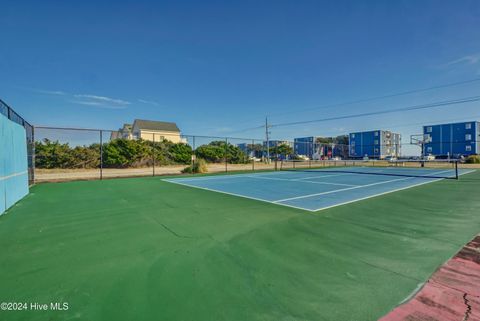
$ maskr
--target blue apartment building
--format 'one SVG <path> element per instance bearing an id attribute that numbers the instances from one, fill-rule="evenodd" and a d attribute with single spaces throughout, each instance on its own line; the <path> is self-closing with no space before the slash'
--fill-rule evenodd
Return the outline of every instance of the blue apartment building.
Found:
<path id="1" fill-rule="evenodd" d="M 305 156 L 311 159 L 315 153 L 317 153 L 314 142 L 316 141 L 317 137 L 311 136 L 309 137 L 295 138 L 294 141 L 294 154 L 299 155 Z"/>
<path id="2" fill-rule="evenodd" d="M 263 150 L 259 150 L 254 148 L 252 148 L 252 144 L 244 143 L 241 143 L 237 144 L 237 147 L 245 153 L 248 157 L 255 158 L 262 158 L 263 154 Z"/>
<path id="3" fill-rule="evenodd" d="M 476 121 L 471 121 L 467 122 L 423 126 L 424 137 L 428 139 L 425 144 L 423 153 L 426 155 L 432 155 L 439 158 L 448 157 L 455 157 L 466 156 L 476 154 L 480 154 L 480 122 Z"/>
<path id="4" fill-rule="evenodd" d="M 382 130 L 376 130 L 372 131 L 349 133 L 349 157 L 354 158 L 361 158 L 365 157 L 381 159 L 388 157 L 399 157 L 401 154 L 401 135 L 390 131 Z"/>

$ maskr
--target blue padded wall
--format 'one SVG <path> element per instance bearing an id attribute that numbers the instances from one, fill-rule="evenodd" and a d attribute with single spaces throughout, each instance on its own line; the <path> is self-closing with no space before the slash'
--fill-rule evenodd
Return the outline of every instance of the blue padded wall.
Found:
<path id="1" fill-rule="evenodd" d="M 28 180 L 27 147 L 25 129 L 20 125 L 11 121 L 0 113 L 0 215 L 4 213 L 7 209 L 29 193 Z"/>

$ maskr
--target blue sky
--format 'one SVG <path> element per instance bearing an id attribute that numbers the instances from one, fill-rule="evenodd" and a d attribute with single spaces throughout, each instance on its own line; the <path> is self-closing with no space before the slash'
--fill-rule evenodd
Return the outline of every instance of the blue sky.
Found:
<path id="1" fill-rule="evenodd" d="M 275 123 L 323 118 L 413 105 L 479 95 L 480 82 L 410 95 L 336 107 L 321 107 L 328 105 L 471 79 L 480 78 L 480 1 L 212 1 L 21 1 L 3 1 L 0 23 L 0 97 L 33 124 L 114 129 L 137 118 L 176 122 L 185 134 L 249 137 L 263 137 L 262 130 L 244 130 L 262 124 L 266 115 Z M 359 130 L 392 129 L 406 135 L 421 132 L 421 124 L 475 119 L 480 119 L 479 102 L 427 110 L 293 126 L 272 128 L 272 138 L 289 138 L 313 135 L 335 135 Z"/>

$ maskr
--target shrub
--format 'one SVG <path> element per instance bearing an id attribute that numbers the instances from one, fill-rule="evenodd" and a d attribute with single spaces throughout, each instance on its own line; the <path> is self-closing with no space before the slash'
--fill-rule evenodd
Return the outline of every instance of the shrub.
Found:
<path id="1" fill-rule="evenodd" d="M 158 142 L 153 142 L 141 139 L 137 140 L 116 139 L 103 144 L 103 166 L 113 168 L 122 168 L 152 166 L 153 158 L 155 159 L 155 164 L 160 166 L 174 164 L 189 164 L 191 159 L 192 151 L 191 147 L 184 143 L 176 143 L 166 140 Z M 83 145 L 71 146 L 67 143 L 61 143 L 58 141 L 45 140 L 35 142 L 36 156 L 34 165 L 38 168 L 48 168 L 46 169 L 61 168 L 75 169 L 78 168 L 98 168 L 100 165 L 100 146 L 97 142 L 89 145 Z"/>
<path id="2" fill-rule="evenodd" d="M 465 161 L 466 163 L 473 164 L 480 164 L 480 155 L 470 155 L 470 157 L 469 155 Z"/>
<path id="3" fill-rule="evenodd" d="M 136 140 L 116 139 L 103 146 L 104 153 L 103 158 L 105 167 L 124 167 L 122 168 L 141 166 L 147 161 L 151 161 L 151 150 L 144 140 Z"/>
<path id="4" fill-rule="evenodd" d="M 35 142 L 35 149 L 36 153 L 35 162 L 36 162 L 35 166 L 39 168 L 45 168 L 49 169 L 56 168 L 74 168 L 74 165 L 77 161 L 72 157 L 71 148 L 67 143 L 63 144 L 57 141 L 52 141 L 45 139 L 40 142 Z"/>
<path id="5" fill-rule="evenodd" d="M 206 173 L 208 170 L 206 161 L 202 159 L 198 159 L 193 163 L 195 164 L 185 167 L 182 171 L 182 173 Z"/>
<path id="6" fill-rule="evenodd" d="M 213 141 L 208 144 L 200 146 L 196 149 L 196 155 L 204 159 L 209 162 L 219 163 L 224 162 L 226 157 L 228 162 L 232 164 L 240 164 L 248 162 L 248 156 L 237 146 L 231 144 L 224 141 Z"/>
<path id="7" fill-rule="evenodd" d="M 169 149 L 169 153 L 174 162 L 183 164 L 187 164 L 191 161 L 192 153 L 192 149 L 189 145 L 182 143 L 178 143 L 176 144 L 172 144 Z"/>

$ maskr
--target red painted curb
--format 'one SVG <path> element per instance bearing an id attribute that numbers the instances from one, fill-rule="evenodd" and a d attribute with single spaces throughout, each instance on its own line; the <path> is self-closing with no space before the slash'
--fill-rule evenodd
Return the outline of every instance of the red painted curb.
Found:
<path id="1" fill-rule="evenodd" d="M 480 235 L 479 235 L 462 248 L 455 256 L 440 267 L 432 276 L 418 293 L 411 299 L 407 302 L 397 307 L 379 320 L 386 321 L 480 321 Z"/>

